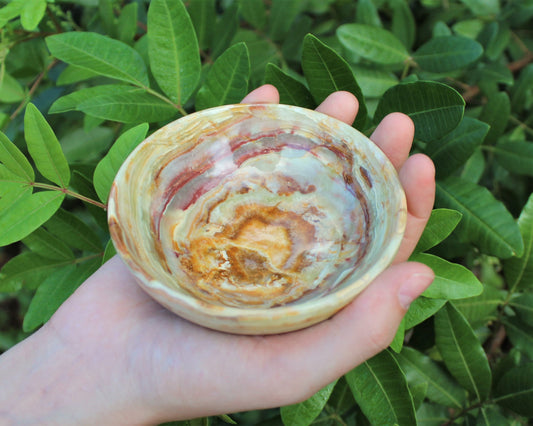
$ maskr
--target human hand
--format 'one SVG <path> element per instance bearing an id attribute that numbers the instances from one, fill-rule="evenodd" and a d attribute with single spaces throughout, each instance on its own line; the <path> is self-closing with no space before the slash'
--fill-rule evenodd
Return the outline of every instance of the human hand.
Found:
<path id="1" fill-rule="evenodd" d="M 167 311 L 144 293 L 118 257 L 113 258 L 88 279 L 61 307 L 48 323 L 25 345 L 46 345 L 44 361 L 35 361 L 30 385 L 46 386 L 45 402 L 56 394 L 56 399 L 48 402 L 49 415 L 61 415 L 65 423 L 88 424 L 121 424 L 152 423 L 291 404 L 305 399 L 324 386 L 389 345 L 408 306 L 432 281 L 433 273 L 424 265 L 406 261 L 417 243 L 433 206 L 434 192 L 434 170 L 431 161 L 423 155 L 408 156 L 414 133 L 412 121 L 403 114 L 390 114 L 379 124 L 371 138 L 386 154 L 397 169 L 407 197 L 408 218 L 405 236 L 393 265 L 385 271 L 349 305 L 330 319 L 307 329 L 281 335 L 265 336 L 243 336 L 221 333 L 195 325 Z M 354 121 L 358 105 L 356 99 L 348 92 L 336 92 L 329 97 L 316 109 L 350 124 Z M 266 85 L 250 93 L 242 102 L 279 102 L 275 87 Z"/>

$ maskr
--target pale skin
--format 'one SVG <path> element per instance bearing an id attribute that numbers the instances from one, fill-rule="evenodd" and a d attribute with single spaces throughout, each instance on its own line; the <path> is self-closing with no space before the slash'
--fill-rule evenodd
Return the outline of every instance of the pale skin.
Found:
<path id="1" fill-rule="evenodd" d="M 329 383 L 388 346 L 411 301 L 420 295 L 433 280 L 433 272 L 425 265 L 407 261 L 424 228 L 433 206 L 435 186 L 433 163 L 421 153 L 408 157 L 415 130 L 411 120 L 403 114 L 395 113 L 384 118 L 370 138 L 386 153 L 398 172 L 407 197 L 408 218 L 405 236 L 394 263 L 351 303 L 329 320 L 301 331 L 271 336 L 239 336 L 213 331 L 188 322 L 169 312 L 151 299 L 138 287 L 122 261 L 115 256 L 89 278 L 61 307 L 44 327 L 0 357 L 0 424 L 89 424 L 131 425 L 138 424 L 156 424 L 166 421 L 288 405 L 304 400 Z M 335 92 L 316 109 L 351 125 L 359 107 L 356 98 L 348 92 Z M 248 103 L 278 103 L 279 95 L 274 86 L 266 85 L 253 91 L 242 100 Z"/>

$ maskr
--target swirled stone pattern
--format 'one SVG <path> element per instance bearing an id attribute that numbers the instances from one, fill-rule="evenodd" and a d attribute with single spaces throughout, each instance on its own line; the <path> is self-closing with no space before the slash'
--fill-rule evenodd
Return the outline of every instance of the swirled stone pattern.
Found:
<path id="1" fill-rule="evenodd" d="M 136 275 L 144 288 L 163 304 L 184 317 L 208 326 L 228 331 L 262 333 L 285 331 L 314 323 L 336 311 L 350 300 L 390 262 L 399 245 L 405 224 L 405 199 L 394 169 L 382 153 L 365 137 L 345 124 L 317 112 L 283 105 L 232 105 L 208 110 L 185 117 L 157 131 L 137 148 L 123 165 L 115 180 L 109 200 L 109 226 L 117 250 Z M 268 322 L 279 317 L 283 326 Z M 243 325 L 250 319 L 254 325 Z"/>

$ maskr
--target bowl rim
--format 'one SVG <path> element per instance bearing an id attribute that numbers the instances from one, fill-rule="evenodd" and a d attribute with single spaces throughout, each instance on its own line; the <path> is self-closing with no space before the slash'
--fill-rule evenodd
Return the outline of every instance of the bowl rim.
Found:
<path id="1" fill-rule="evenodd" d="M 113 216 L 118 223 L 118 216 L 115 210 L 115 189 L 116 181 L 143 146 L 150 143 L 159 132 L 187 125 L 188 121 L 211 115 L 223 110 L 245 111 L 252 108 L 257 110 L 268 109 L 297 111 L 309 116 L 315 116 L 321 121 L 331 122 L 334 128 L 354 133 L 364 138 L 365 149 L 371 150 L 385 172 L 394 178 L 387 184 L 395 186 L 399 196 L 398 215 L 394 228 L 390 231 L 392 235 L 389 242 L 384 248 L 376 262 L 370 266 L 366 272 L 356 280 L 316 299 L 310 299 L 300 303 L 296 300 L 286 305 L 267 308 L 236 307 L 212 304 L 208 301 L 198 299 L 184 290 L 177 291 L 148 276 L 140 265 L 126 252 L 122 252 L 121 246 L 115 243 L 115 238 L 111 230 L 111 238 L 118 254 L 139 282 L 142 288 L 158 301 L 182 317 L 211 328 L 224 329 L 224 327 L 212 327 L 210 321 L 202 322 L 197 315 L 189 315 L 188 308 L 198 314 L 228 320 L 235 320 L 243 324 L 253 324 L 259 321 L 272 320 L 293 316 L 296 308 L 302 323 L 307 318 L 315 317 L 317 312 L 330 312 L 330 316 L 348 304 L 382 272 L 391 264 L 399 249 L 403 238 L 407 221 L 407 200 L 396 169 L 380 148 L 364 134 L 344 122 L 318 111 L 292 105 L 274 104 L 241 103 L 225 105 L 201 110 L 179 118 L 162 127 L 143 140 L 129 155 L 121 166 L 114 179 L 108 202 L 108 220 Z M 160 300 L 153 292 L 164 293 L 181 307 L 179 311 Z"/>

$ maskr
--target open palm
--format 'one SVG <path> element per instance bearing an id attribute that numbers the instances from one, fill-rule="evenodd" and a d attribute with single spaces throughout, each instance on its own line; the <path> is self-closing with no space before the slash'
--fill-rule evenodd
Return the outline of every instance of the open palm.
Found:
<path id="1" fill-rule="evenodd" d="M 55 409 L 72 410 L 80 398 L 84 402 L 75 414 L 76 425 L 86 423 L 124 424 L 151 423 L 291 404 L 305 399 L 324 386 L 388 346 L 410 302 L 430 284 L 433 272 L 423 265 L 406 261 L 414 248 L 430 214 L 434 197 L 434 169 L 430 160 L 421 154 L 408 157 L 414 133 L 413 123 L 406 115 L 395 113 L 386 117 L 376 129 L 371 138 L 385 153 L 397 169 L 407 197 L 408 215 L 406 234 L 394 263 L 349 305 L 329 320 L 300 331 L 274 336 L 241 336 L 217 332 L 195 325 L 172 314 L 151 299 L 135 284 L 132 276 L 118 257 L 111 259 L 83 284 L 62 306 L 49 322 L 35 336 L 46 335 L 48 344 L 57 356 L 58 369 L 48 373 L 55 389 L 62 392 L 63 400 Z M 336 92 L 328 97 L 317 109 L 351 125 L 357 112 L 358 103 L 350 93 Z M 250 93 L 242 102 L 279 102 L 276 88 L 266 85 Z"/>

